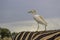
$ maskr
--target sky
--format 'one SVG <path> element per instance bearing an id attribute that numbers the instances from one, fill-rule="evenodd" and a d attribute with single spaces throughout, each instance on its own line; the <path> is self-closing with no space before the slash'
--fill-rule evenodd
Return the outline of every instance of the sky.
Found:
<path id="1" fill-rule="evenodd" d="M 37 10 L 37 12 L 39 15 L 42 15 L 44 18 L 49 19 L 49 21 L 53 20 L 54 22 L 56 22 L 57 21 L 57 22 L 60 22 L 60 21 L 58 21 L 58 20 L 60 20 L 60 0 L 0 0 L 0 24 L 2 26 L 4 24 L 8 25 L 9 24 L 9 25 L 12 24 L 13 25 L 12 23 L 16 23 L 16 25 L 19 23 L 21 25 L 21 23 L 22 23 L 22 26 L 24 24 L 25 21 L 28 21 L 28 23 L 26 23 L 26 26 L 29 23 L 30 25 L 32 22 L 30 23 L 31 20 L 33 20 L 33 18 L 32 17 L 31 14 L 26 13 L 28 12 L 28 10 L 34 9 Z M 8 28 L 11 28 L 11 26 L 9 26 Z M 56 21 L 54 21 L 55 19 Z M 20 21 L 21 23 L 19 23 Z M 18 23 L 15 22 L 18 22 Z M 57 19 L 57 20 L 56 19 Z M 23 21 L 24 21 L 24 22 Z M 23 22 L 23 23 L 22 22 Z M 7 23 L 7 24 L 6 24 Z M 10 23 L 10 24 L 9 23 Z M 55 23 L 54 23 L 55 24 Z M 60 25 L 60 24 L 59 24 Z M 14 25 L 15 26 L 15 25 Z"/>
<path id="2" fill-rule="evenodd" d="M 39 12 L 38 13 L 46 18 L 50 18 L 59 17 L 60 19 L 60 10 L 59 12 L 60 8 L 60 0 L 0 0 L 0 23 L 11 22 L 25 20 L 31 20 L 32 18 L 32 16 L 27 13 L 28 10 L 35 9 Z"/>

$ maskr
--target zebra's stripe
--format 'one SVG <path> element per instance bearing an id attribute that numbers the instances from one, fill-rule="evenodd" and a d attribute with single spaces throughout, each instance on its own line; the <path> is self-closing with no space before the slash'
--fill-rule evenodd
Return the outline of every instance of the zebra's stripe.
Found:
<path id="1" fill-rule="evenodd" d="M 22 33 L 18 36 L 17 40 L 21 40 L 20 39 L 22 36 L 24 32 L 20 32 Z"/>
<path id="2" fill-rule="evenodd" d="M 29 32 L 23 32 L 25 33 L 21 36 L 23 36 L 22 39 L 20 38 L 22 40 L 24 40 Z"/>
<path id="3" fill-rule="evenodd" d="M 37 38 L 38 37 L 41 35 L 45 34 L 54 33 L 52 32 L 48 32 L 42 31 L 44 32 L 38 32 L 33 36 Z M 55 30 L 54 32 L 56 32 Z M 34 39 L 35 39 L 35 38 L 34 37 Z"/>
<path id="4" fill-rule="evenodd" d="M 53 34 L 52 34 L 42 38 L 39 40 L 48 40 L 49 38 L 53 38 L 51 37 L 60 33 L 58 32 Z"/>
<path id="5" fill-rule="evenodd" d="M 35 32 L 31 32 L 27 40 L 32 40 L 32 36 L 34 33 Z"/>
<path id="6" fill-rule="evenodd" d="M 17 40 L 17 39 L 21 33 L 20 33 L 16 36 L 15 40 Z"/>
<path id="7" fill-rule="evenodd" d="M 34 35 L 36 35 L 36 33 L 35 31 L 31 38 L 31 40 L 33 39 Z"/>
<path id="8" fill-rule="evenodd" d="M 55 40 L 60 40 L 60 36 L 59 36 L 54 39 Z"/>
<path id="9" fill-rule="evenodd" d="M 49 40 L 51 39 L 52 40 L 59 36 L 60 36 L 60 32 L 56 33 L 55 35 L 48 39 Z"/>
<path id="10" fill-rule="evenodd" d="M 40 36 L 41 35 L 50 33 L 51 32 L 45 33 L 47 32 L 43 33 L 43 31 L 41 34 L 41 31 L 38 35 L 37 33 L 33 39 L 34 40 Z"/>
<path id="11" fill-rule="evenodd" d="M 15 37 L 19 34 L 16 34 L 13 39 L 14 40 L 17 38 Z"/>
<path id="12" fill-rule="evenodd" d="M 25 40 L 28 40 L 28 38 L 31 32 L 29 32 L 26 37 Z"/>
<path id="13" fill-rule="evenodd" d="M 41 35 L 43 34 L 38 34 L 32 39 L 34 40 L 40 36 Z"/>
<path id="14" fill-rule="evenodd" d="M 26 32 L 24 32 L 21 37 L 20 40 L 22 40 L 24 35 Z"/>
<path id="15" fill-rule="evenodd" d="M 43 34 L 36 38 L 35 40 L 40 39 L 46 36 L 56 33 L 57 32 L 52 32 L 54 33 Z"/>
<path id="16" fill-rule="evenodd" d="M 14 40 L 15 40 L 18 34 L 17 33 L 13 39 Z M 19 35 L 20 35 L 20 34 L 19 33 Z"/>
<path id="17" fill-rule="evenodd" d="M 36 33 L 32 38 L 36 37 L 37 35 L 42 34 L 40 32 L 36 32 Z"/>
<path id="18" fill-rule="evenodd" d="M 60 40 L 60 31 L 48 31 L 44 32 L 21 32 L 13 39 L 16 40 Z"/>

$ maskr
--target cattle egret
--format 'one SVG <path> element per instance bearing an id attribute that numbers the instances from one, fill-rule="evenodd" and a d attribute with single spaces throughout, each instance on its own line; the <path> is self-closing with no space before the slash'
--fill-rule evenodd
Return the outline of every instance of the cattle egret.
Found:
<path id="1" fill-rule="evenodd" d="M 39 28 L 39 24 L 45 25 L 45 32 L 46 30 L 47 23 L 44 19 L 44 18 L 36 13 L 36 10 L 32 10 L 28 11 L 28 13 L 32 13 L 32 15 L 34 19 L 38 24 L 37 30 L 36 30 L 37 32 Z"/>

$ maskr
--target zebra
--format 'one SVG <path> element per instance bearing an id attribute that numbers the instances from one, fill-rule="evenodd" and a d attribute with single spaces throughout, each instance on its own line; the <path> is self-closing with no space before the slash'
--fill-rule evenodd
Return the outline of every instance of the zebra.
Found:
<path id="1" fill-rule="evenodd" d="M 30 32 L 28 31 L 20 32 L 15 36 L 13 40 L 60 40 L 60 30 L 56 31 L 56 30 L 52 31 L 42 31 Z"/>

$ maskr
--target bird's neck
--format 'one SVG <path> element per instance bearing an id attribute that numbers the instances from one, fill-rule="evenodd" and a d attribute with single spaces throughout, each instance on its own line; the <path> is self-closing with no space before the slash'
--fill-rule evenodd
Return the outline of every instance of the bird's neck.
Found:
<path id="1" fill-rule="evenodd" d="M 32 15 L 36 15 L 38 13 L 33 12 L 35 13 L 32 13 Z"/>

